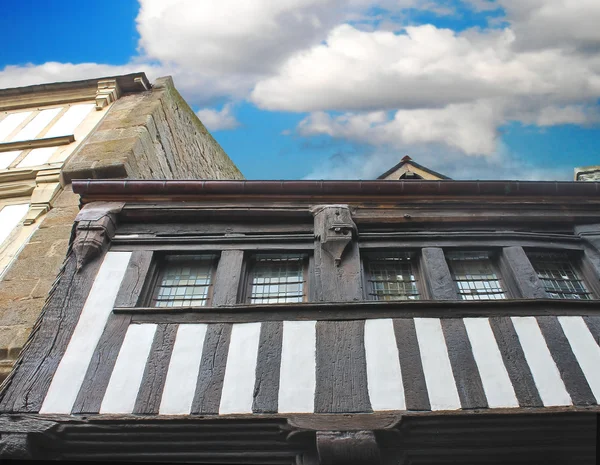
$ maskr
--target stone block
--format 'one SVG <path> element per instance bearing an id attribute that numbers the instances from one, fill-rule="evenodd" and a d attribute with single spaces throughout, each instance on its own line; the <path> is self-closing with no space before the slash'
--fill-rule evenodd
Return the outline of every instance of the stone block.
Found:
<path id="1" fill-rule="evenodd" d="M 36 321 L 40 313 L 45 301 L 45 298 L 38 298 L 36 299 L 30 298 L 22 300 L 15 300 L 7 303 L 5 311 L 0 312 L 0 326 L 4 327 L 13 326 L 27 326 L 32 327 Z"/>

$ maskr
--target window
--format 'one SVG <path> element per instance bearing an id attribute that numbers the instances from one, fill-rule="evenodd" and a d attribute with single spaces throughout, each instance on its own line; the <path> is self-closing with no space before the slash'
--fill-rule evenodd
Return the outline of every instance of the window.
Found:
<path id="1" fill-rule="evenodd" d="M 153 306 L 158 307 L 173 307 L 204 306 L 208 305 L 212 294 L 212 284 L 216 261 L 216 255 L 167 255 L 159 263 L 159 274 L 153 297 Z"/>
<path id="2" fill-rule="evenodd" d="M 506 297 L 501 281 L 495 270 L 491 251 L 458 251 L 456 252 L 448 252 L 446 256 L 452 277 L 457 287 L 457 292 L 462 300 L 486 300 L 505 299 Z"/>
<path id="3" fill-rule="evenodd" d="M 539 278 L 543 283 L 545 291 L 549 294 L 550 298 L 561 299 L 592 299 L 591 295 L 579 273 L 574 258 L 567 253 L 553 252 L 528 252 L 528 256 Z"/>
<path id="4" fill-rule="evenodd" d="M 416 266 L 415 261 L 416 254 L 411 252 L 379 252 L 367 254 L 366 262 L 369 299 L 374 300 L 416 300 L 420 299 L 420 293 L 418 287 L 418 282 L 415 271 Z"/>
<path id="5" fill-rule="evenodd" d="M 252 304 L 298 303 L 305 300 L 307 255 L 303 254 L 256 254 L 251 259 L 250 264 L 249 285 L 247 295 L 247 301 Z"/>

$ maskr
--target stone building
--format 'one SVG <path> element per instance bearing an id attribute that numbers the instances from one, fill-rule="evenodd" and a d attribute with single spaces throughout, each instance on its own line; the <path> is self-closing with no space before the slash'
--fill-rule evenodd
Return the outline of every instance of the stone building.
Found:
<path id="1" fill-rule="evenodd" d="M 0 90 L 0 380 L 5 378 L 30 333 L 66 255 L 75 217 L 79 210 L 79 198 L 71 192 L 72 179 L 103 178 L 159 179 L 241 179 L 242 175 L 178 93 L 169 77 L 159 79 L 152 85 L 143 73 Z"/>
<path id="2" fill-rule="evenodd" d="M 466 181 L 406 179 L 363 181 L 73 181 L 73 192 L 82 198 L 69 254 L 29 341 L 0 394 L 0 457 L 251 464 L 311 465 L 506 464 L 596 464 L 600 386 L 600 184 L 593 182 Z"/>

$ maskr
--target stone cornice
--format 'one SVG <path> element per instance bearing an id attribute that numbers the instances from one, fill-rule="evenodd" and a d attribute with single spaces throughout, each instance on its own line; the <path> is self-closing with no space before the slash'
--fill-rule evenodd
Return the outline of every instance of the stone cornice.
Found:
<path id="1" fill-rule="evenodd" d="M 0 111 L 4 111 L 60 104 L 64 104 L 96 100 L 100 82 L 110 80 L 116 81 L 122 93 L 132 93 L 143 92 L 151 87 L 144 73 L 133 73 L 133 74 L 70 82 L 45 84 L 16 88 L 0 89 Z"/>
<path id="2" fill-rule="evenodd" d="M 56 137 L 44 138 L 21 141 L 2 143 L 0 143 L 0 152 L 6 152 L 11 151 L 33 149 L 38 148 L 51 147 L 63 145 L 67 145 L 75 141 L 74 135 L 65 135 Z"/>

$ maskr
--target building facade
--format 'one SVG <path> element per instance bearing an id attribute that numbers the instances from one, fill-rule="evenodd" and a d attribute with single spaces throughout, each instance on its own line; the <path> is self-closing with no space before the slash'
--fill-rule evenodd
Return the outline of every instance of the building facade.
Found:
<path id="1" fill-rule="evenodd" d="M 6 377 L 32 329 L 63 262 L 71 236 L 73 222 L 79 210 L 79 198 L 72 192 L 70 180 L 91 178 L 174 179 L 241 179 L 242 175 L 177 92 L 170 78 L 160 78 L 152 85 L 143 73 L 128 75 L 0 90 L 0 381 Z"/>
<path id="2" fill-rule="evenodd" d="M 82 198 L 67 259 L 26 347 L 3 388 L 0 401 L 1 457 L 253 464 L 595 464 L 600 390 L 600 185 L 594 182 L 414 181 L 73 181 L 74 192 Z"/>

